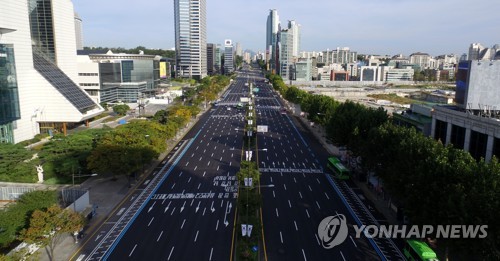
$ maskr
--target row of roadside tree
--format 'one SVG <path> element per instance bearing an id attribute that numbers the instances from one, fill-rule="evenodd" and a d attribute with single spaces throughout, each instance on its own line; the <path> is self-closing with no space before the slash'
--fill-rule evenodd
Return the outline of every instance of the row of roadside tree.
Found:
<path id="1" fill-rule="evenodd" d="M 279 75 L 266 75 L 275 88 L 289 101 L 300 105 L 302 111 L 306 112 L 308 119 L 325 127 L 328 139 L 338 146 L 346 146 L 356 156 L 361 157 L 361 166 L 364 173 L 373 173 L 383 181 L 385 190 L 402 202 L 405 214 L 413 225 L 488 225 L 487 237 L 483 239 L 437 239 L 438 246 L 448 252 L 465 260 L 481 259 L 486 260 L 500 260 L 500 219 L 496 218 L 500 210 L 500 164 L 495 157 L 489 163 L 483 160 L 477 161 L 468 153 L 451 145 L 445 146 L 440 142 L 425 136 L 412 128 L 396 126 L 391 123 L 391 119 L 382 108 L 374 109 L 349 101 L 341 103 L 328 96 L 311 94 L 295 87 L 286 86 Z"/>

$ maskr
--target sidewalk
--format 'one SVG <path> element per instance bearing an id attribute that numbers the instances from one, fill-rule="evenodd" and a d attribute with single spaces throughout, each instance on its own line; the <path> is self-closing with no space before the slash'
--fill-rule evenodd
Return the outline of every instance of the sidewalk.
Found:
<path id="1" fill-rule="evenodd" d="M 103 222 L 113 213 L 116 206 L 128 196 L 129 192 L 133 191 L 133 188 L 129 188 L 129 182 L 127 176 L 116 176 L 116 180 L 111 176 L 103 176 L 105 177 L 96 176 L 88 179 L 80 185 L 81 189 L 89 191 L 90 204 L 97 205 L 96 215 L 88 223 L 83 231 L 85 235 L 91 235 L 99 226 Z M 186 127 L 180 130 L 180 134 L 176 135 L 175 140 L 167 142 L 167 149 L 158 158 L 148 165 L 133 186 L 141 184 L 142 182 L 174 147 L 190 130 L 198 121 L 205 112 L 211 108 L 208 105 L 207 108 L 202 110 L 197 116 L 190 121 Z M 54 249 L 55 257 L 52 261 L 69 260 L 76 251 L 80 247 L 80 243 L 76 243 L 73 235 L 65 235 L 61 242 Z M 39 249 L 37 252 L 37 260 L 46 261 L 51 261 L 45 249 Z"/>

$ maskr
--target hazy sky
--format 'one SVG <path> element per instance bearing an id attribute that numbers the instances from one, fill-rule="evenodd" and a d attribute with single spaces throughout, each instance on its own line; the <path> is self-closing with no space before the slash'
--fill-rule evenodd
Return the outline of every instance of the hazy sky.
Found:
<path id="1" fill-rule="evenodd" d="M 500 17 L 496 0 L 351 0 L 347 1 L 329 0 L 207 0 L 207 42 L 223 44 L 224 39 L 231 39 L 235 42 L 240 42 L 243 48 L 263 52 L 265 45 L 266 19 L 270 9 L 277 9 L 282 26 L 286 26 L 288 20 L 295 20 L 302 26 L 301 51 L 318 51 L 340 47 L 349 47 L 353 50 L 365 54 L 400 54 L 408 55 L 414 52 L 426 52 L 433 55 L 454 53 L 458 55 L 467 52 L 470 43 L 477 42 L 489 47 L 500 42 Z M 84 46 L 99 46 L 132 48 L 140 45 L 150 48 L 170 49 L 174 46 L 174 25 L 173 0 L 73 0 L 75 10 L 83 20 Z"/>

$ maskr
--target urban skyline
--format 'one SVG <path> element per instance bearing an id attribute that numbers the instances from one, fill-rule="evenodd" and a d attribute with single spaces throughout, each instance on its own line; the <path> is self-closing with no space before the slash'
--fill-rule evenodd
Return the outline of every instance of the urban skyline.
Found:
<path id="1" fill-rule="evenodd" d="M 302 51 L 318 51 L 345 46 L 364 54 L 403 54 L 408 55 L 415 52 L 425 52 L 435 56 L 442 54 L 454 53 L 458 55 L 467 52 L 468 45 L 473 42 L 479 42 L 488 45 L 500 42 L 500 36 L 494 33 L 500 21 L 490 1 L 478 0 L 472 6 L 463 0 L 456 1 L 444 0 L 436 2 L 409 0 L 401 2 L 386 0 L 375 3 L 361 3 L 360 1 L 340 3 L 325 1 L 315 2 L 314 6 L 308 7 L 301 1 L 285 1 L 277 3 L 258 1 L 250 5 L 241 0 L 229 1 L 212 0 L 207 5 L 207 42 L 223 44 L 225 38 L 231 38 L 235 42 L 240 42 L 243 48 L 258 51 L 265 51 L 265 23 L 269 9 L 277 9 L 284 24 L 291 20 L 299 21 L 302 26 Z M 129 0 L 120 2 L 87 0 L 74 2 L 75 10 L 83 20 L 85 46 L 98 46 L 131 48 L 141 45 L 150 48 L 170 49 L 175 46 L 173 1 L 169 2 L 153 0 L 139 6 Z M 165 10 L 152 16 L 152 10 Z"/>

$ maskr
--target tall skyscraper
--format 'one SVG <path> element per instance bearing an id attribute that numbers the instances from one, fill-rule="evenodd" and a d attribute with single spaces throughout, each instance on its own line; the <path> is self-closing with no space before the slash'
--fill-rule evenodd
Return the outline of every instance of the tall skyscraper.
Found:
<path id="1" fill-rule="evenodd" d="M 215 65 L 216 45 L 212 43 L 208 43 L 207 46 L 207 72 L 210 76 L 211 75 L 215 74 Z"/>
<path id="2" fill-rule="evenodd" d="M 237 42 L 235 47 L 236 49 L 236 55 L 239 56 L 243 56 L 243 53 L 241 45 L 239 42 Z"/>
<path id="3" fill-rule="evenodd" d="M 221 60 L 222 52 L 221 48 L 222 49 L 220 44 L 217 44 L 215 47 L 215 59 L 214 64 L 216 73 L 221 73 L 222 69 L 222 62 Z"/>
<path id="4" fill-rule="evenodd" d="M 268 53 L 269 60 L 268 64 L 272 65 L 270 67 L 271 70 L 276 70 L 275 66 L 277 58 L 277 54 L 276 50 L 277 48 L 278 34 L 280 30 L 279 27 L 280 22 L 279 21 L 279 17 L 276 9 L 271 9 L 267 18 L 266 35 L 266 53 Z"/>
<path id="5" fill-rule="evenodd" d="M 69 124 L 81 122 L 98 115 L 104 110 L 90 98 L 91 97 L 76 84 L 77 78 L 75 29 L 73 3 L 69 0 L 3 0 L 0 9 L 0 90 L 9 92 L 7 99 L 0 99 L 0 142 L 18 142 L 32 138 L 38 133 L 65 132 Z"/>
<path id="6" fill-rule="evenodd" d="M 232 42 L 230 39 L 227 39 L 226 38 L 224 48 L 225 46 L 224 57 L 224 74 L 229 74 L 233 72 L 234 70 L 234 50 Z"/>
<path id="7" fill-rule="evenodd" d="M 200 79 L 207 76 L 206 47 L 206 0 L 174 0 L 174 14 L 176 61 L 176 77 L 195 78 Z"/>
<path id="8" fill-rule="evenodd" d="M 278 36 L 279 42 L 279 69 L 278 73 L 282 76 L 283 79 L 294 79 L 293 75 L 294 71 L 293 66 L 297 60 L 299 56 L 300 46 L 300 26 L 294 20 L 290 20 L 288 24 L 288 28 L 280 31 Z"/>
<path id="9" fill-rule="evenodd" d="M 75 30 L 76 40 L 76 49 L 79 50 L 83 50 L 83 35 L 82 24 L 82 20 L 78 14 L 78 13 L 75 12 L 74 15 Z"/>
<path id="10" fill-rule="evenodd" d="M 301 38 L 300 32 L 300 28 L 301 26 L 294 21 L 296 20 L 290 20 L 288 24 L 288 27 L 291 32 L 292 36 L 292 45 L 293 43 L 292 50 L 292 55 L 295 57 L 299 57 L 300 45 L 300 36 Z"/>

